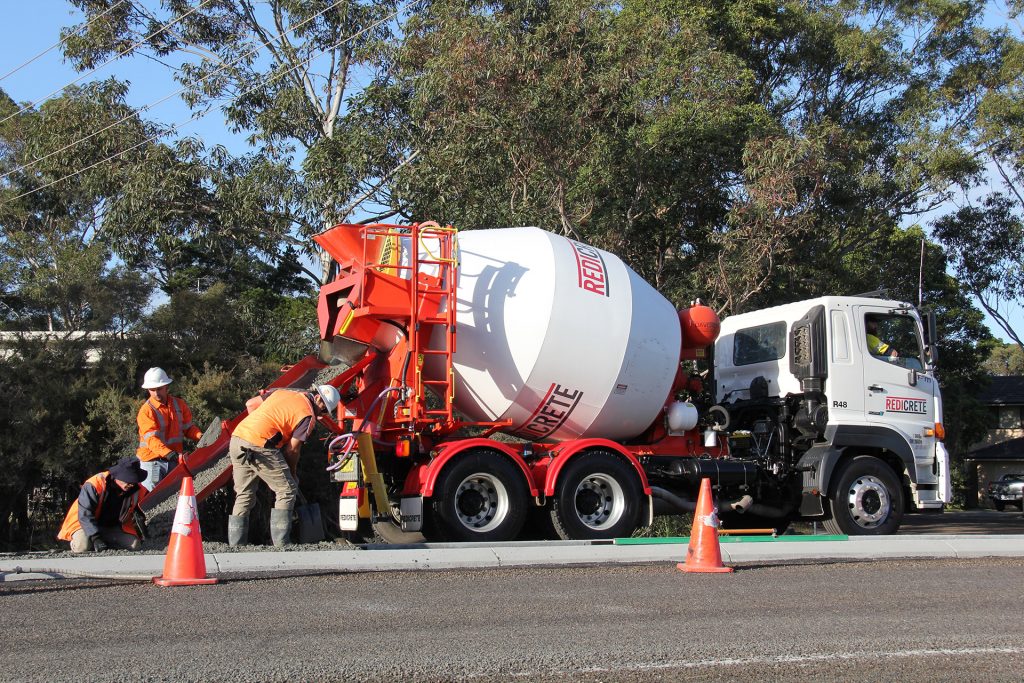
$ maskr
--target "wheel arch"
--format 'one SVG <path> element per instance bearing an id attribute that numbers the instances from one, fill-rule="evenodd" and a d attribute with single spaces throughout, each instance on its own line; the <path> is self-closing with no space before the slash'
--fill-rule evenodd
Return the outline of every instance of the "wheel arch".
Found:
<path id="1" fill-rule="evenodd" d="M 910 445 L 902 435 L 890 428 L 870 425 L 840 425 L 836 429 L 831 441 L 832 447 L 843 451 L 843 460 L 858 455 L 871 455 L 885 462 L 893 469 L 901 483 L 908 481 L 912 484 L 916 484 L 916 472 L 913 452 Z M 828 484 L 832 482 L 825 480 L 821 484 Z M 831 469 L 830 474 L 836 471 Z"/>
<path id="2" fill-rule="evenodd" d="M 545 496 L 550 497 L 556 494 L 558 479 L 565 467 L 570 461 L 578 456 L 582 456 L 585 452 L 597 450 L 607 451 L 629 464 L 634 470 L 639 478 L 644 495 L 649 497 L 652 493 L 646 473 L 636 456 L 616 442 L 605 439 L 583 439 L 574 441 L 565 442 L 557 451 L 551 464 L 547 467 L 543 490 Z"/>
<path id="3" fill-rule="evenodd" d="M 803 491 L 805 499 L 820 497 L 830 499 L 833 483 L 852 459 L 860 455 L 872 456 L 888 466 L 893 472 L 904 494 L 904 503 L 909 506 L 913 499 L 911 487 L 916 477 L 912 452 L 908 443 L 897 433 L 886 428 L 874 427 L 860 427 L 843 430 L 842 426 L 830 443 L 817 445 L 805 452 L 798 462 L 798 467 L 804 471 Z M 804 513 L 811 517 L 823 515 L 824 510 L 819 508 L 816 512 Z M 872 438 L 862 438 L 866 433 Z"/>
<path id="4" fill-rule="evenodd" d="M 484 438 L 474 438 L 439 444 L 436 455 L 418 474 L 420 480 L 419 491 L 424 498 L 432 498 L 438 478 L 445 466 L 452 462 L 458 457 L 477 450 L 484 450 L 495 451 L 514 463 L 520 471 L 532 497 L 536 498 L 540 494 L 537 485 L 528 467 L 520 454 L 510 445 Z"/>
<path id="5" fill-rule="evenodd" d="M 916 483 L 916 473 L 912 451 L 908 442 L 898 433 L 885 427 L 844 425 L 836 428 L 828 443 L 814 446 L 803 454 L 797 466 L 805 472 L 804 491 L 814 488 L 826 496 L 836 474 L 842 470 L 843 465 L 857 455 L 869 455 L 877 458 L 891 467 L 904 488 L 909 492 L 909 484 Z"/>

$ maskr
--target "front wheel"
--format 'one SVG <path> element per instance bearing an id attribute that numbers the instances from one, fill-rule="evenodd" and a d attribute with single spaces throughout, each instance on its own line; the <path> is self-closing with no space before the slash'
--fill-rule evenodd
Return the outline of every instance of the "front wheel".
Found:
<path id="1" fill-rule="evenodd" d="M 529 495 L 522 472 L 505 455 L 492 451 L 477 451 L 463 456 L 445 467 L 438 480 L 431 502 L 431 535 L 445 540 L 460 541 L 500 542 L 516 539 L 526 518 Z"/>
<path id="2" fill-rule="evenodd" d="M 852 535 L 882 535 L 896 533 L 902 521 L 904 505 L 903 491 L 894 471 L 884 462 L 873 456 L 859 455 L 848 461 L 839 473 L 830 489 L 831 518 L 824 521 L 825 528 L 829 533 Z"/>
<path id="3" fill-rule="evenodd" d="M 641 515 L 643 492 L 638 475 L 632 467 L 607 451 L 579 454 L 567 466 L 559 478 L 558 489 L 551 505 L 551 519 L 555 530 L 559 537 L 566 540 L 591 540 L 630 536 L 637 527 Z"/>

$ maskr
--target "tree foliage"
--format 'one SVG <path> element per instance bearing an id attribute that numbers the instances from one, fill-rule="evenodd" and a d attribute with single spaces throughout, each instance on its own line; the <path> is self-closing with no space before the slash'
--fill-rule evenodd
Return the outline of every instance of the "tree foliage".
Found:
<path id="1" fill-rule="evenodd" d="M 125 329 L 139 316 L 148 299 L 150 289 L 141 274 L 113 263 L 111 247 L 101 238 L 102 224 L 108 198 L 117 192 L 127 170 L 140 156 L 132 153 L 114 164 L 104 163 L 108 148 L 125 148 L 153 131 L 124 103 L 125 85 L 109 80 L 70 90 L 36 110 L 19 113 L 15 103 L 0 91 L 0 135 L 0 224 L 4 229 L 0 239 L 0 267 L 5 275 L 3 288 L 4 318 L 18 329 L 84 330 Z M 70 142 L 94 133 L 89 145 L 70 146 Z M 103 131 L 117 120 L 120 124 Z"/>
<path id="2" fill-rule="evenodd" d="M 724 219 L 729 188 L 739 170 L 744 140 L 765 123 L 764 110 L 753 99 L 751 74 L 699 25 L 680 20 L 671 7 L 642 2 L 623 5 L 585 2 L 540 3 L 523 1 L 504 3 L 432 2 L 406 24 L 407 38 L 394 56 L 396 79 L 383 94 L 383 109 L 398 102 L 407 108 L 395 121 L 406 121 L 407 145 L 419 154 L 414 165 L 402 170 L 396 184 L 411 214 L 431 216 L 466 227 L 535 224 L 614 250 L 659 288 L 672 288 L 692 272 L 694 250 Z"/>
<path id="3" fill-rule="evenodd" d="M 994 342 L 991 346 L 988 356 L 983 365 L 985 371 L 991 375 L 1000 376 L 1024 376 L 1024 352 L 1018 344 Z"/>
<path id="4" fill-rule="evenodd" d="M 219 106 L 227 124 L 234 132 L 245 132 L 258 153 L 244 162 L 245 168 L 230 168 L 214 163 L 211 169 L 215 176 L 226 173 L 246 194 L 227 191 L 228 207 L 257 209 L 245 213 L 246 219 L 262 212 L 266 217 L 255 224 L 240 220 L 233 227 L 262 230 L 264 238 L 287 242 L 295 249 L 311 254 L 315 245 L 307 237 L 335 223 L 349 219 L 359 199 L 374 195 L 372 178 L 385 174 L 396 162 L 391 148 L 366 132 L 366 121 L 349 113 L 348 101 L 358 91 L 357 74 L 374 68 L 377 50 L 394 36 L 395 0 L 357 2 L 276 0 L 261 4 L 245 0 L 208 0 L 197 5 L 176 0 L 166 3 L 161 14 L 147 9 L 139 3 L 121 3 L 116 0 L 70 0 L 85 14 L 83 23 L 65 30 L 65 55 L 81 70 L 108 58 L 145 54 L 162 59 L 181 58 L 175 77 L 184 86 L 186 103 L 200 111 Z M 214 204 L 225 185 L 222 178 L 214 177 L 216 188 L 206 203 Z M 317 285 L 327 272 L 326 262 L 319 273 L 310 273 Z M 299 163 L 304 171 L 297 175 L 294 169 Z"/>
<path id="5" fill-rule="evenodd" d="M 990 68 L 974 77 L 985 86 L 979 97 L 967 144 L 978 159 L 986 164 L 992 181 L 980 197 L 968 195 L 967 205 L 954 213 L 942 217 L 935 222 L 935 232 L 950 251 L 956 274 L 1010 339 L 1024 350 L 1024 330 L 1011 313 L 1024 303 L 1024 271 L 1021 264 L 1021 254 L 1024 247 L 1024 41 L 1024 30 L 1018 20 L 1023 6 L 1018 0 L 1006 3 L 1010 21 L 1001 31 L 998 48 L 1000 59 Z"/>

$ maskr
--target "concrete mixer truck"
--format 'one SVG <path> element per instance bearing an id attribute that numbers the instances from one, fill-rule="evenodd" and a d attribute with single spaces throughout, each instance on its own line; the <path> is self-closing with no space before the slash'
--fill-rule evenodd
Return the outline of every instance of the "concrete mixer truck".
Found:
<path id="1" fill-rule="evenodd" d="M 432 223 L 408 225 L 340 225 L 314 238 L 334 258 L 336 273 L 320 294 L 318 311 L 323 360 L 337 366 L 339 434 L 328 445 L 328 471 L 340 485 L 339 522 L 347 531 L 371 521 L 387 541 L 415 532 L 440 541 L 508 541 L 527 531 L 571 539 L 626 537 L 658 515 L 691 511 L 701 478 L 711 478 L 722 523 L 735 528 L 784 527 L 797 518 L 819 520 L 835 534 L 895 533 L 906 509 L 940 509 L 950 498 L 948 456 L 944 447 L 934 328 L 909 304 L 870 297 L 826 297 L 725 318 L 698 302 L 679 311 L 613 254 L 535 227 L 461 232 Z"/>

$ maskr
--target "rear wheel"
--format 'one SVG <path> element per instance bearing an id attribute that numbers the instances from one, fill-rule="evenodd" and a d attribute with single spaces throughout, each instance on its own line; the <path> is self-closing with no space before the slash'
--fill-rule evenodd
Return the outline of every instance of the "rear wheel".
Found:
<path id="1" fill-rule="evenodd" d="M 555 530 L 560 538 L 568 540 L 580 539 L 585 540 L 622 537 L 631 535 L 639 523 L 643 493 L 638 475 L 632 467 L 607 451 L 577 455 L 568 465 L 559 477 L 558 489 L 551 505 L 551 519 Z"/>
<path id="2" fill-rule="evenodd" d="M 830 489 L 831 518 L 824 521 L 825 529 L 830 533 L 852 535 L 880 535 L 896 533 L 901 523 L 904 507 L 903 492 L 895 473 L 887 464 L 873 456 L 859 455 L 848 461 L 839 473 Z"/>
<path id="3" fill-rule="evenodd" d="M 438 480 L 431 502 L 431 535 L 445 540 L 493 542 L 508 541 L 517 537 L 525 522 L 528 500 L 528 491 L 522 472 L 504 455 L 491 451 L 477 451 L 465 455 L 445 467 Z"/>

